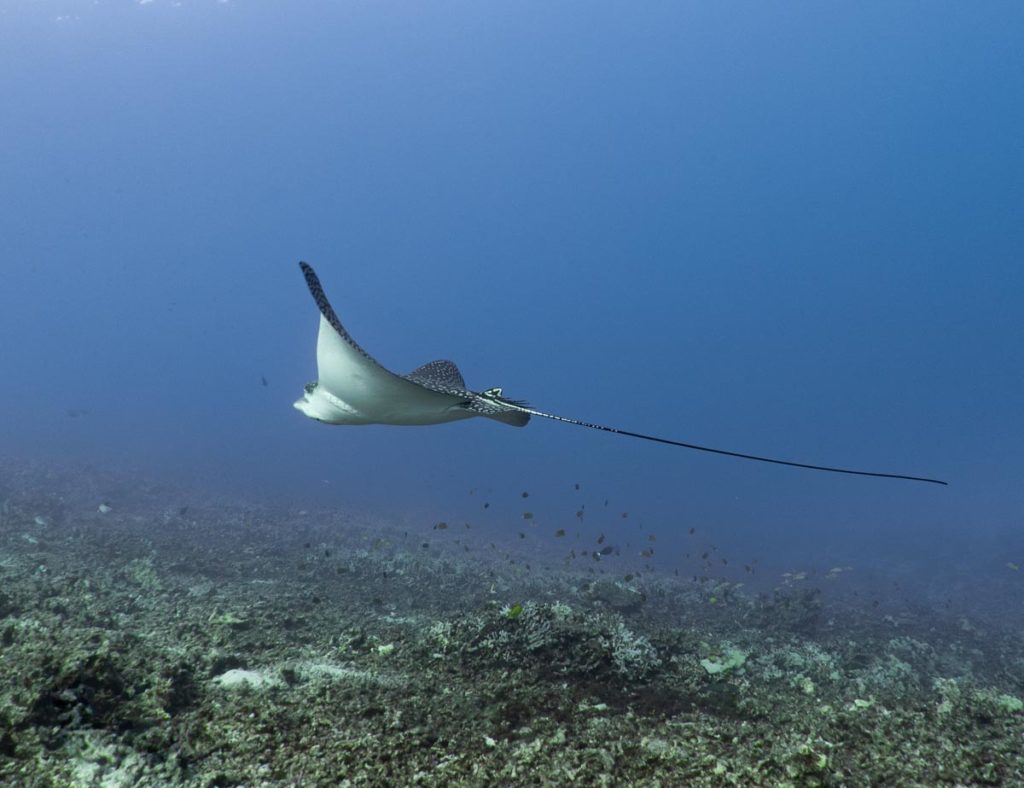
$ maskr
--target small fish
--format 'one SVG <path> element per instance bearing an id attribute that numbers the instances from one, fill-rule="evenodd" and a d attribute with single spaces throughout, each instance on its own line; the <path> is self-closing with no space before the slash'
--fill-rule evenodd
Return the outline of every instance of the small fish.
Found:
<path id="1" fill-rule="evenodd" d="M 653 556 L 654 552 L 652 549 L 645 549 L 640 552 L 641 557 L 645 558 L 649 558 Z"/>
<path id="2" fill-rule="evenodd" d="M 597 540 L 597 544 L 603 544 L 605 540 L 605 535 L 602 533 Z"/>
<path id="3" fill-rule="evenodd" d="M 261 382 L 263 387 L 267 387 L 268 386 L 268 382 L 265 376 L 261 376 Z"/>
<path id="4" fill-rule="evenodd" d="M 1019 571 L 1019 565 L 1013 562 L 1007 562 L 1007 567 L 1015 571 Z"/>
<path id="5" fill-rule="evenodd" d="M 104 514 L 108 513 L 112 511 L 112 507 L 106 503 L 104 502 L 99 504 L 98 509 L 99 512 Z"/>
<path id="6" fill-rule="evenodd" d="M 574 486 L 575 490 L 578 491 L 580 490 L 580 485 L 581 484 L 577 483 Z"/>
<path id="7" fill-rule="evenodd" d="M 526 538 L 526 534 L 523 532 L 519 532 L 519 537 L 520 539 L 524 539 Z"/>
<path id="8" fill-rule="evenodd" d="M 582 520 L 583 518 L 584 514 L 583 510 L 578 510 L 576 513 L 576 518 Z"/>
<path id="9" fill-rule="evenodd" d="M 621 517 L 624 519 L 628 518 L 629 515 L 628 512 L 622 512 Z"/>
<path id="10" fill-rule="evenodd" d="M 650 534 L 648 537 L 649 541 L 654 542 L 656 541 L 656 538 L 654 534 Z"/>
<path id="11" fill-rule="evenodd" d="M 522 517 L 526 520 L 532 520 L 534 516 L 532 512 L 527 511 L 523 513 Z"/>
<path id="12" fill-rule="evenodd" d="M 434 530 L 444 530 L 448 528 L 447 522 L 441 521 L 432 526 Z"/>
<path id="13" fill-rule="evenodd" d="M 695 527 L 691 527 L 689 530 L 689 534 L 692 535 L 695 533 Z"/>
<path id="14" fill-rule="evenodd" d="M 490 505 L 490 503 L 489 502 L 485 502 L 483 505 L 484 510 L 485 509 L 488 509 Z"/>
<path id="15" fill-rule="evenodd" d="M 631 573 L 627 573 L 629 574 L 624 575 L 624 581 L 629 582 L 633 580 L 635 576 Z"/>
<path id="16" fill-rule="evenodd" d="M 555 532 L 555 536 L 558 537 L 564 537 L 566 532 L 565 533 L 565 529 L 557 529 Z"/>
<path id="17" fill-rule="evenodd" d="M 524 498 L 524 499 L 529 497 L 529 493 L 528 491 L 524 491 L 521 493 L 521 497 Z"/>
<path id="18" fill-rule="evenodd" d="M 598 551 L 600 555 L 605 556 L 609 555 L 617 549 L 611 545 L 606 545 L 599 551 Z"/>

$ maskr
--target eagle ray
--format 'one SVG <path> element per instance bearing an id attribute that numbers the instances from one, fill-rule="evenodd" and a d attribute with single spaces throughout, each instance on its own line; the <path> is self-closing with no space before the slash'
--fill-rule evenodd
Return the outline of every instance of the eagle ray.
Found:
<path id="1" fill-rule="evenodd" d="M 945 481 L 919 476 L 850 469 L 791 461 L 709 447 L 640 433 L 540 411 L 523 401 L 505 398 L 500 387 L 477 392 L 468 388 L 461 373 L 451 360 L 437 360 L 426 363 L 407 375 L 398 375 L 386 369 L 359 345 L 343 326 L 330 303 L 312 266 L 305 262 L 299 262 L 307 284 L 320 313 L 317 353 L 318 380 L 306 385 L 303 397 L 294 403 L 294 407 L 312 419 L 329 424 L 359 425 L 364 424 L 421 425 L 439 424 L 481 416 L 519 427 L 525 426 L 532 416 L 668 445 L 760 462 L 826 472 L 914 481 L 945 485 Z"/>

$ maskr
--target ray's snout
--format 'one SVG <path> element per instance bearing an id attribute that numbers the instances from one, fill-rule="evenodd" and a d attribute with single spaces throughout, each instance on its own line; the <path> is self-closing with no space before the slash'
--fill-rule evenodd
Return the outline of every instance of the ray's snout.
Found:
<path id="1" fill-rule="evenodd" d="M 317 382 L 312 382 L 305 385 L 303 395 L 293 403 L 293 407 L 301 412 L 308 417 L 318 421 L 324 421 L 327 414 L 323 412 L 324 409 L 320 406 L 324 404 L 322 398 L 318 398 L 316 394 L 318 386 Z"/>

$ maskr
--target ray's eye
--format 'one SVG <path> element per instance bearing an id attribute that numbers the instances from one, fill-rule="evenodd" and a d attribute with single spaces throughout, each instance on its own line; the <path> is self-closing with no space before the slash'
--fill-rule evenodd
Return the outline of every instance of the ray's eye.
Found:
<path id="1" fill-rule="evenodd" d="M 318 386 L 318 381 L 315 381 L 308 383 L 304 386 L 304 390 L 307 394 L 311 394 L 315 391 Z"/>

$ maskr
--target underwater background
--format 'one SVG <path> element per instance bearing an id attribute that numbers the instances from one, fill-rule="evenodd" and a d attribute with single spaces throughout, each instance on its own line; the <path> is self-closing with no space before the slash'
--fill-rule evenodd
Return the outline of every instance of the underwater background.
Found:
<path id="1" fill-rule="evenodd" d="M 20 784 L 656 784 L 1023 784 L 1024 565 L 1024 9 L 1019 4 L 459 3 L 44 0 L 0 3 L 0 633 L 8 691 L 0 700 L 0 777 Z M 315 373 L 316 311 L 297 266 L 311 261 L 347 330 L 384 365 L 403 374 L 434 358 L 454 359 L 475 391 L 496 386 L 544 411 L 682 441 L 802 462 L 941 478 L 948 486 L 812 472 L 720 457 L 536 419 L 521 431 L 480 418 L 438 427 L 323 427 L 291 408 Z M 263 677 L 225 686 L 233 669 Z"/>

